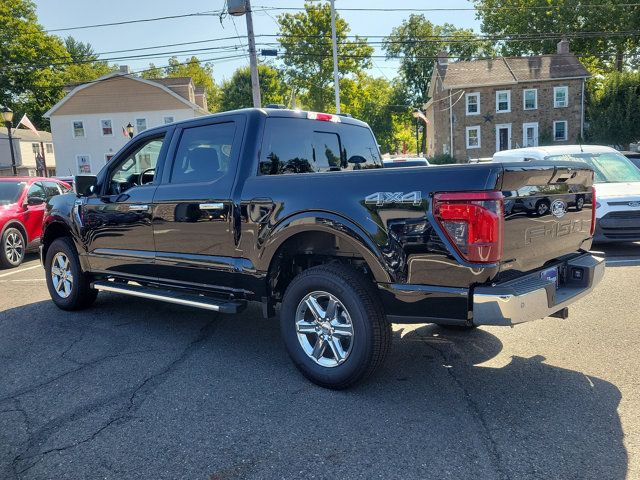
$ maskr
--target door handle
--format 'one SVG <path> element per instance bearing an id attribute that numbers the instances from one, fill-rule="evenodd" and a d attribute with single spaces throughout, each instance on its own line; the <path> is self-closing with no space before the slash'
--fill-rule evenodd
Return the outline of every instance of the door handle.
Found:
<path id="1" fill-rule="evenodd" d="M 138 204 L 131 204 L 133 205 L 129 205 L 129 211 L 147 211 L 149 210 L 149 206 L 148 205 Z"/>
<path id="2" fill-rule="evenodd" d="M 224 203 L 218 202 L 220 203 L 203 203 L 199 205 L 200 210 L 220 210 L 224 209 Z"/>

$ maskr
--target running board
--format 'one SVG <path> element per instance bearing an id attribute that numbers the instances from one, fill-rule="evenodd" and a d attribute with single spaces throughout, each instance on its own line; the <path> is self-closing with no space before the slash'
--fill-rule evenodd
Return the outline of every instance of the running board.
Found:
<path id="1" fill-rule="evenodd" d="M 156 288 L 152 288 L 135 285 L 117 283 L 112 281 L 96 281 L 91 284 L 92 288 L 99 290 L 166 302 L 181 305 L 204 309 L 221 313 L 232 314 L 238 313 L 245 308 L 246 302 L 214 298 L 192 294 L 178 292 Z"/>

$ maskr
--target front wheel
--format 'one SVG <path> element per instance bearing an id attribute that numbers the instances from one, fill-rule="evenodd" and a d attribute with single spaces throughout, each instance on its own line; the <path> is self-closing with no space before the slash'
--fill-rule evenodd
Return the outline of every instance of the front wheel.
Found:
<path id="1" fill-rule="evenodd" d="M 46 282 L 52 300 L 58 307 L 64 310 L 78 310 L 90 306 L 96 299 L 98 292 L 90 287 L 90 279 L 81 269 L 77 252 L 70 238 L 64 237 L 55 240 L 47 250 L 45 262 Z"/>
<path id="2" fill-rule="evenodd" d="M 2 235 L 1 243 L 2 243 L 0 254 L 0 266 L 7 268 L 11 268 L 19 266 L 24 259 L 26 251 L 26 241 L 24 236 L 20 230 L 12 227 L 6 229 Z"/>
<path id="3" fill-rule="evenodd" d="M 356 271 L 339 263 L 310 268 L 293 279 L 285 293 L 280 314 L 281 333 L 290 357 L 305 377 L 321 386 L 334 389 L 344 389 L 371 375 L 382 363 L 391 345 L 391 327 L 371 285 Z"/>

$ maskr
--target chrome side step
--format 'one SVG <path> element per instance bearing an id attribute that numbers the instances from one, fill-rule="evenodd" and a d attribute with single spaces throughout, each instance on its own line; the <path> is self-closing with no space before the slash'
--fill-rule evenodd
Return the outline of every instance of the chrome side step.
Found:
<path id="1" fill-rule="evenodd" d="M 243 301 L 220 299 L 192 294 L 177 292 L 164 289 L 147 287 L 136 285 L 118 283 L 111 281 L 96 281 L 91 284 L 92 288 L 99 290 L 166 302 L 181 305 L 204 309 L 221 313 L 233 314 L 238 313 L 243 310 L 247 303 Z"/>

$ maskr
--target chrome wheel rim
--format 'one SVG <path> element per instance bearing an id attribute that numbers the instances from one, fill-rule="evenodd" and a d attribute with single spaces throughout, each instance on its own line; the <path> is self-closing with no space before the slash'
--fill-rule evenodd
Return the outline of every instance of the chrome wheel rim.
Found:
<path id="1" fill-rule="evenodd" d="M 299 304 L 296 311 L 295 323 L 298 340 L 305 354 L 317 364 L 326 367 L 335 367 L 343 363 L 352 351 L 354 330 L 350 315 L 341 301 L 332 294 L 322 291 L 315 291 L 306 295 Z"/>
<path id="2" fill-rule="evenodd" d="M 74 282 L 69 259 L 63 252 L 59 252 L 53 257 L 51 268 L 51 274 L 54 290 L 59 297 L 66 298 L 71 294 L 73 286 L 73 280 Z"/>
<path id="3" fill-rule="evenodd" d="M 549 209 L 546 203 L 541 203 L 538 207 L 538 214 L 541 215 L 547 213 L 548 209 Z"/>
<path id="4" fill-rule="evenodd" d="M 5 243 L 5 255 L 8 260 L 11 264 L 16 265 L 20 263 L 25 253 L 23 238 L 18 232 L 12 231 L 7 235 Z"/>
<path id="5" fill-rule="evenodd" d="M 577 201 L 577 207 L 578 209 L 582 209 L 584 205 L 584 199 L 580 198 Z"/>

